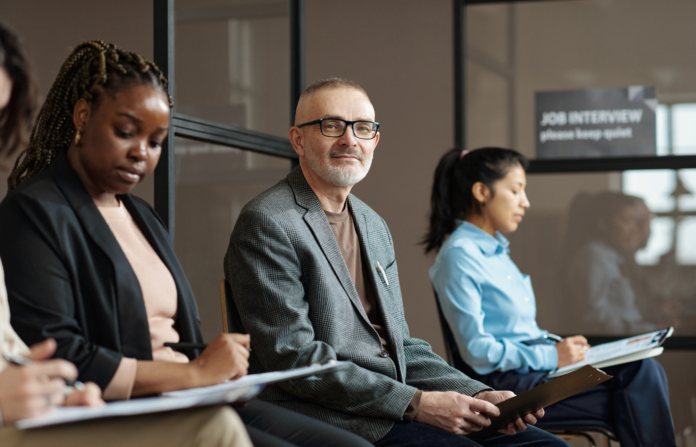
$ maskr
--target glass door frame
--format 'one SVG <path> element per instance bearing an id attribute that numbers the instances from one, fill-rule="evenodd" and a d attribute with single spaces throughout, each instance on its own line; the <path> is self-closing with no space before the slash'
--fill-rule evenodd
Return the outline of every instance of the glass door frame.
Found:
<path id="1" fill-rule="evenodd" d="M 298 158 L 287 138 L 283 138 L 273 135 L 177 112 L 176 103 L 170 114 L 170 136 L 165 140 L 159 162 L 154 174 L 154 207 L 163 221 L 173 241 L 175 228 L 175 197 L 174 136 L 289 159 L 293 167 L 297 165 Z M 153 0 L 154 61 L 169 80 L 169 92 L 174 93 L 175 78 L 174 74 L 175 54 L 175 9 L 174 0 Z M 305 71 L 304 0 L 289 0 L 290 38 L 290 111 L 289 118 L 290 126 L 294 123 L 295 107 L 305 85 Z"/>

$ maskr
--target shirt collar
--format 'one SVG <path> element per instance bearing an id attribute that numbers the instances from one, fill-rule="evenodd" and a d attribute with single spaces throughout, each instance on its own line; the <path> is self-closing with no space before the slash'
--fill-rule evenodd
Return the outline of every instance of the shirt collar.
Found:
<path id="1" fill-rule="evenodd" d="M 492 236 L 476 226 L 466 221 L 459 221 L 460 223 L 455 231 L 461 232 L 463 236 L 471 240 L 478 245 L 483 253 L 489 256 L 496 254 L 500 254 L 509 252 L 509 242 L 500 232 L 496 231 L 495 236 Z"/>

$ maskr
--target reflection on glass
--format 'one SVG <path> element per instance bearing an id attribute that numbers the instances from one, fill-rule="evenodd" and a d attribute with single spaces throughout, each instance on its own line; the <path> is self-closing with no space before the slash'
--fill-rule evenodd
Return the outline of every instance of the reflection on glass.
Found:
<path id="1" fill-rule="evenodd" d="M 657 155 L 666 155 L 670 154 L 669 129 L 669 111 L 667 106 L 661 104 L 656 107 L 656 145 Z"/>
<path id="2" fill-rule="evenodd" d="M 219 0 L 215 1 L 177 0 L 175 4 L 176 27 L 175 46 L 175 99 L 177 112 L 280 136 L 286 136 L 289 125 L 289 7 L 288 0 Z"/>
<path id="3" fill-rule="evenodd" d="M 658 218 L 653 219 L 650 224 L 650 238 L 646 247 L 640 250 L 636 254 L 636 262 L 641 265 L 655 265 L 659 264 L 661 256 L 669 252 L 672 246 L 672 237 L 674 229 L 674 220 L 667 218 Z"/>
<path id="4" fill-rule="evenodd" d="M 687 265 L 696 264 L 696 245 L 691 231 L 694 227 L 693 218 L 696 214 L 696 169 L 684 169 L 678 171 L 666 170 L 644 171 L 626 171 L 623 175 L 623 189 L 626 193 L 643 197 L 650 208 L 658 218 L 653 223 L 652 228 L 656 235 L 656 240 L 637 253 L 637 261 L 641 264 L 657 264 L 657 257 L 673 257 L 678 265 Z"/>
<path id="5" fill-rule="evenodd" d="M 671 323 L 659 308 L 658 301 L 654 299 L 641 267 L 635 261 L 636 252 L 647 246 L 650 235 L 650 223 L 651 213 L 642 199 L 621 193 L 605 191 L 594 195 L 583 193 L 576 196 L 571 203 L 568 218 L 568 229 L 566 233 L 564 284 L 570 295 L 570 306 L 575 308 L 576 328 L 586 333 L 619 334 L 647 332 Z"/>
<path id="6" fill-rule="evenodd" d="M 510 146 L 511 134 L 509 116 L 510 87 L 507 79 L 484 65 L 475 61 L 469 61 L 467 65 L 468 87 L 467 94 L 468 126 L 477 130 L 467 133 L 467 147 L 497 146 L 504 147 Z"/>
<path id="7" fill-rule="evenodd" d="M 696 210 L 689 208 L 694 192 L 689 185 L 696 181 L 696 169 L 675 171 L 628 171 L 623 174 L 615 173 L 545 175 L 529 175 L 527 191 L 531 206 L 517 232 L 509 235 L 512 249 L 510 255 L 523 273 L 532 275 L 538 302 L 538 322 L 540 326 L 562 334 L 580 333 L 591 335 L 627 335 L 658 326 L 675 325 L 677 335 L 696 335 Z"/>
<path id="8" fill-rule="evenodd" d="M 222 331 L 219 291 L 219 282 L 224 276 L 222 264 L 232 229 L 243 206 L 251 199 L 284 178 L 289 172 L 290 164 L 289 160 L 211 144 L 176 138 L 175 143 L 176 199 L 175 249 L 193 290 L 199 307 L 204 338 L 209 341 Z"/>
<path id="9" fill-rule="evenodd" d="M 484 84 L 483 76 L 507 83 L 504 105 L 499 103 L 499 94 L 492 92 L 477 98 L 478 103 L 467 106 L 467 132 L 471 148 L 491 144 L 504 132 L 510 133 L 510 146 L 530 157 L 534 157 L 536 141 L 534 117 L 534 95 L 539 91 L 627 87 L 641 85 L 655 87 L 658 101 L 656 131 L 658 155 L 679 154 L 696 154 L 696 106 L 694 99 L 696 92 L 696 53 L 691 48 L 696 35 L 691 18 L 696 16 L 696 3 L 677 0 L 585 0 L 581 2 L 521 2 L 467 6 L 467 59 L 485 69 L 467 79 L 467 93 L 479 91 Z M 507 126 L 497 128 L 477 125 L 503 117 L 511 122 Z"/>
<path id="10" fill-rule="evenodd" d="M 625 171 L 622 176 L 623 182 L 622 190 L 626 193 L 643 197 L 650 209 L 655 212 L 665 212 L 670 211 L 674 208 L 675 204 L 674 198 L 669 194 L 674 190 L 675 182 L 674 171 L 668 170 L 651 170 L 649 171 Z"/>
<path id="11" fill-rule="evenodd" d="M 692 154 L 696 153 L 696 104 L 677 104 L 672 107 L 672 114 L 673 150 L 674 154 Z"/>
<path id="12" fill-rule="evenodd" d="M 521 2 L 467 6 L 468 62 L 480 68 L 467 78 L 467 136 L 470 148 L 502 143 L 534 158 L 535 148 L 534 95 L 536 91 L 622 87 L 641 85 L 657 87 L 656 139 L 658 156 L 696 154 L 696 52 L 692 50 L 696 29 L 692 23 L 696 13 L 696 3 L 679 0 L 585 0 L 581 2 Z M 529 175 L 527 192 L 532 205 L 518 231 L 509 235 L 512 248 L 510 254 L 522 272 L 534 278 L 539 325 L 557 333 L 609 334 L 607 329 L 587 331 L 578 316 L 591 304 L 589 297 L 579 303 L 565 281 L 569 274 L 566 247 L 570 204 L 583 191 L 592 197 L 606 190 L 641 198 L 654 217 L 650 221 L 648 243 L 634 254 L 622 254 L 624 262 L 613 266 L 618 284 L 623 284 L 612 298 L 627 297 L 630 290 L 642 318 L 657 325 L 663 320 L 676 323 L 676 335 L 696 335 L 696 207 L 696 170 L 677 171 L 633 171 L 618 173 Z M 679 446 L 696 445 L 696 392 L 693 379 L 696 354 L 679 352 L 658 356 L 660 362 L 671 361 L 666 368 L 673 392 L 671 402 Z M 589 209 L 587 221 L 598 221 L 598 210 Z M 505 83 L 505 88 L 494 91 L 483 90 L 488 85 Z"/>
<path id="13" fill-rule="evenodd" d="M 480 5 L 474 8 L 467 8 L 467 27 L 466 25 L 467 39 L 471 42 L 475 42 L 470 47 L 469 52 L 476 52 L 488 55 L 496 62 L 503 64 L 507 63 L 510 57 L 509 48 L 509 38 L 507 34 L 512 18 L 511 13 L 512 9 L 512 5 Z"/>

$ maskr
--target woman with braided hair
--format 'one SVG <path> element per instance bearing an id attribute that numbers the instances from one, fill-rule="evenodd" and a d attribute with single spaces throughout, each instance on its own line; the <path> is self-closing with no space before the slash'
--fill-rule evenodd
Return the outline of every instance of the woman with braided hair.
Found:
<path id="1" fill-rule="evenodd" d="M 64 380 L 74 380 L 78 373 L 74 365 L 62 359 L 49 360 L 56 349 L 56 340 L 48 338 L 28 348 L 10 325 L 10 316 L 2 267 L 0 264 L 0 351 L 5 354 L 28 357 L 33 363 L 23 366 L 10 365 L 0 356 L 0 443 L 3 447 L 24 446 L 71 446 L 79 443 L 89 445 L 145 447 L 159 441 L 171 446 L 249 447 L 251 443 L 240 419 L 229 407 L 222 406 L 82 423 L 78 422 L 37 430 L 16 430 L 11 425 L 18 420 L 41 415 L 60 405 L 103 405 L 100 388 L 95 384 L 87 382 L 82 390 L 74 390 L 69 393 Z M 32 125 L 38 100 L 38 89 L 32 77 L 18 37 L 0 23 L 0 159 L 7 159 L 25 143 Z M 38 270 L 36 280 L 43 274 Z"/>
<path id="2" fill-rule="evenodd" d="M 28 148 L 19 158 L 9 179 L 10 192 L 0 206 L 0 255 L 7 263 L 7 283 L 13 326 L 24 341 L 34 343 L 51 337 L 57 341 L 56 355 L 75 364 L 81 381 L 94 381 L 102 390 L 106 401 L 216 384 L 247 374 L 249 337 L 242 334 L 220 334 L 201 352 L 191 348 L 185 354 L 164 346 L 165 342 L 203 343 L 195 300 L 165 228 L 151 206 L 128 192 L 155 169 L 168 128 L 171 100 L 167 92 L 167 81 L 156 66 L 139 55 L 100 41 L 88 41 L 77 46 L 64 63 L 38 117 Z M 360 445 L 364 440 L 313 419 L 257 400 L 239 410 L 255 445 L 284 446 Z"/>

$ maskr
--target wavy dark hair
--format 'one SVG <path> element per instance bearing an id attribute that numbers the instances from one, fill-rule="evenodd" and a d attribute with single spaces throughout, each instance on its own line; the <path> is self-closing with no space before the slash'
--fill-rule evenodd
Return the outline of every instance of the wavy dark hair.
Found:
<path id="1" fill-rule="evenodd" d="M 513 150 L 494 147 L 486 147 L 466 152 L 456 148 L 449 150 L 441 159 L 435 171 L 431 196 L 431 207 L 428 232 L 421 243 L 426 246 L 425 252 L 438 251 L 449 234 L 454 231 L 457 219 L 463 219 L 470 210 L 480 212 L 479 205 L 474 196 L 472 189 L 474 184 L 479 182 L 489 187 L 493 195 L 495 194 L 495 182 L 505 177 L 511 167 L 520 166 L 526 171 L 529 163 L 526 157 Z"/>
<path id="2" fill-rule="evenodd" d="M 12 83 L 11 97 L 6 107 L 0 111 L 0 161 L 10 157 L 28 144 L 28 138 L 36 116 L 39 102 L 39 89 L 32 72 L 30 65 L 24 52 L 22 43 L 18 35 L 5 25 L 0 22 L 0 68 L 4 69 Z"/>

